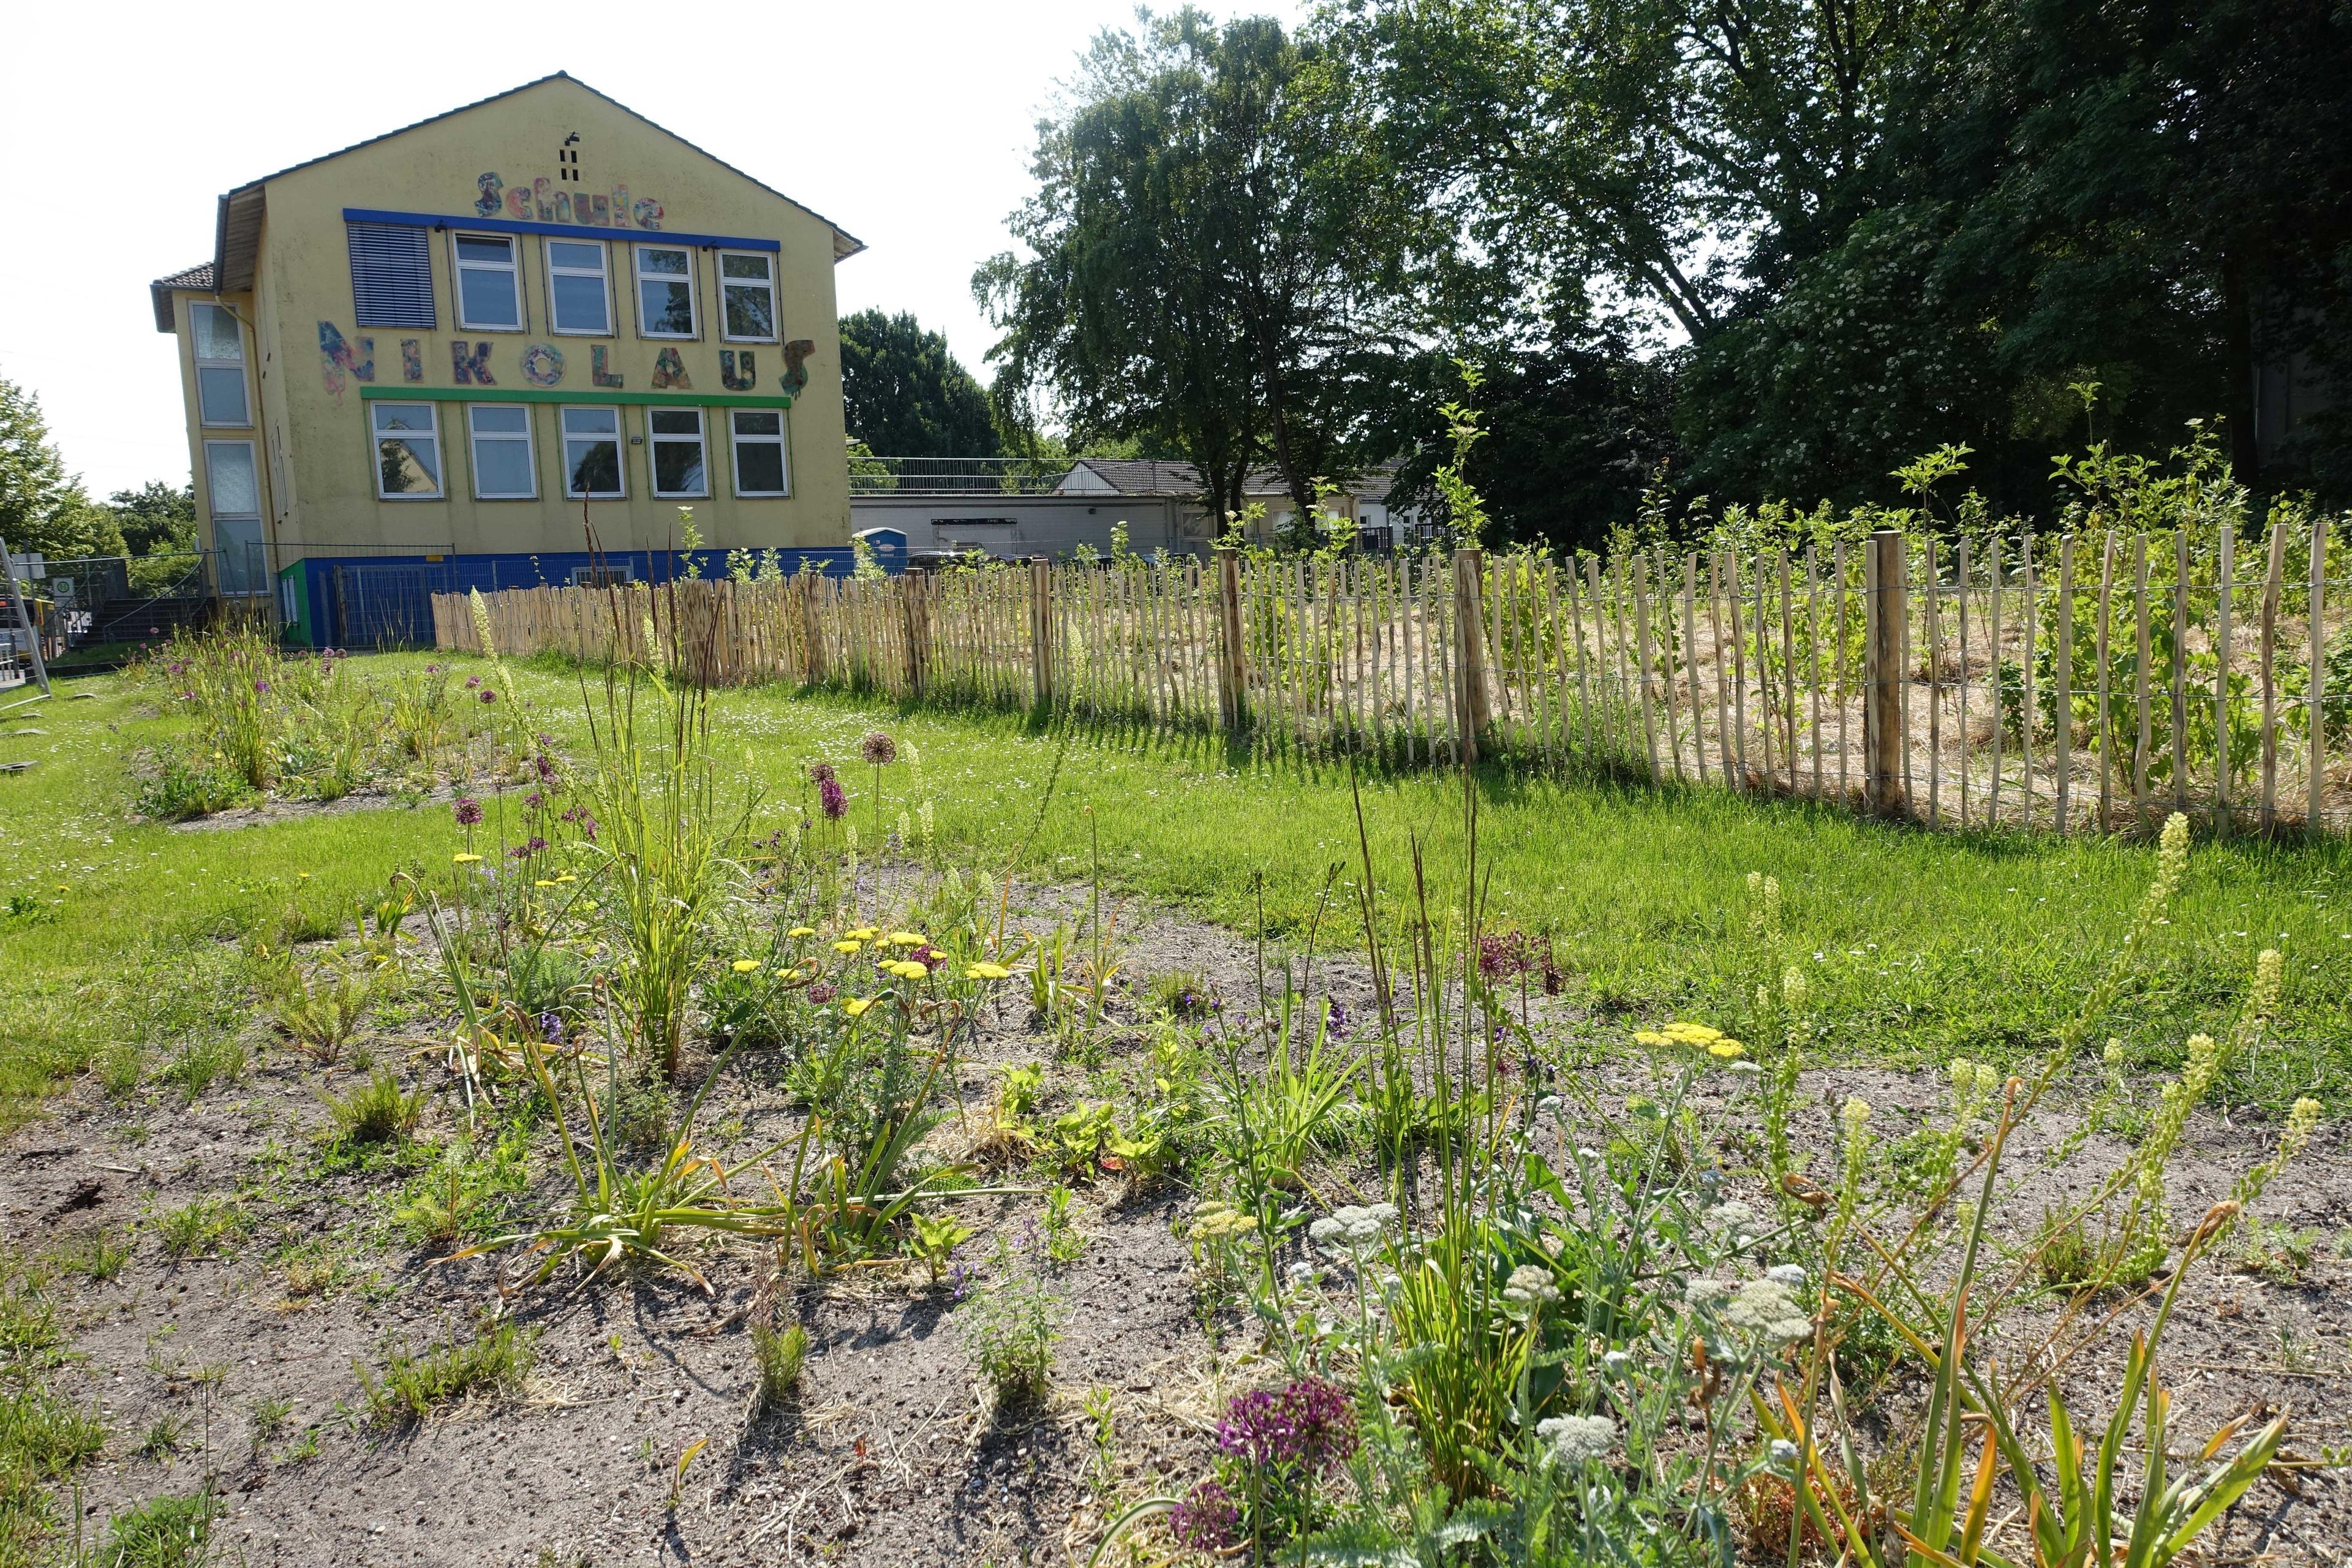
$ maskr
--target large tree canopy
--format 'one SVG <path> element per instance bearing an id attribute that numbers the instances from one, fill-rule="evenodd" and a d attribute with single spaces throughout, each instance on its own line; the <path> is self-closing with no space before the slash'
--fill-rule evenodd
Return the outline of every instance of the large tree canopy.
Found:
<path id="1" fill-rule="evenodd" d="M 1007 335 L 997 348 L 1001 405 L 1017 406 L 1029 388 L 1047 386 L 1075 437 L 1131 439 L 1181 452 L 1195 464 L 1214 503 L 1237 507 L 1246 470 L 1271 460 L 1305 514 L 1315 477 L 1340 474 L 1363 458 L 1366 398 L 1377 396 L 1401 338 L 1389 321 L 1402 270 L 1413 260 L 1415 225 L 1372 165 L 1360 121 L 1324 90 L 1320 56 L 1265 17 L 1222 26 L 1190 9 L 1099 36 L 1084 59 L 1066 115 L 1041 125 L 1036 195 L 1012 218 L 1029 257 L 999 256 L 975 277 L 975 292 Z"/>
<path id="2" fill-rule="evenodd" d="M 69 473 L 50 437 L 37 397 L 11 382 L 0 378 L 0 535 L 10 551 L 65 558 L 122 554 L 124 540 L 110 513 L 90 503 L 78 477 Z"/>
<path id="3" fill-rule="evenodd" d="M 950 353 L 943 334 L 924 330 L 909 312 L 891 315 L 871 309 L 840 320 L 844 396 L 847 433 L 875 454 L 888 457 L 961 458 L 996 456 L 1002 448 L 984 390 Z"/>

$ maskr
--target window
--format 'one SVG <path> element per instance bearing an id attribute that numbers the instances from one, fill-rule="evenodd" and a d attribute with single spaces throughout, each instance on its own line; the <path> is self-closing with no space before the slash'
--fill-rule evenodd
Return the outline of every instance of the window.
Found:
<path id="1" fill-rule="evenodd" d="M 383 224 L 349 223 L 347 236 L 357 326 L 435 329 L 436 320 L 427 232 L 422 228 Z"/>
<path id="2" fill-rule="evenodd" d="M 781 411 L 738 409 L 731 414 L 735 492 L 738 496 L 782 496 L 790 493 L 783 416 Z"/>
<path id="3" fill-rule="evenodd" d="M 773 258 L 765 253 L 719 252 L 719 270 L 723 295 L 724 337 L 735 341 L 774 342 L 777 337 Z"/>
<path id="4" fill-rule="evenodd" d="M 690 250 L 639 245 L 635 249 L 640 333 L 646 336 L 690 338 L 697 335 L 696 317 Z"/>
<path id="5" fill-rule="evenodd" d="M 373 434 L 379 497 L 385 499 L 438 499 L 443 493 L 435 405 L 373 402 L 369 403 Z"/>
<path id="6" fill-rule="evenodd" d="M 708 495 L 702 412 L 698 409 L 654 408 L 647 410 L 654 494 L 663 497 L 698 497 Z"/>
<path id="7" fill-rule="evenodd" d="M 600 589 L 628 584 L 635 580 L 632 563 L 625 561 L 613 560 L 603 563 L 573 567 L 570 579 L 572 585 Z"/>
<path id="8" fill-rule="evenodd" d="M 224 595 L 249 595 L 265 591 L 268 574 L 262 555 L 260 509 L 253 445 L 249 440 L 204 442 L 208 506 L 211 517 L 217 583 Z"/>
<path id="9" fill-rule="evenodd" d="M 601 243 L 549 239 L 546 247 L 551 322 L 554 332 L 604 335 L 611 333 L 611 310 L 606 271 L 606 247 Z"/>
<path id="10" fill-rule="evenodd" d="M 530 408 L 526 404 L 474 405 L 467 407 L 475 494 L 480 500 L 536 499 L 536 486 Z"/>
<path id="11" fill-rule="evenodd" d="M 209 304 L 193 303 L 190 310 L 200 421 L 205 426 L 249 426 L 250 423 L 240 322 L 228 309 Z"/>
<path id="12" fill-rule="evenodd" d="M 521 331 L 523 324 L 515 242 L 510 237 L 459 234 L 454 237 L 458 325 L 465 329 Z"/>
<path id="13" fill-rule="evenodd" d="M 566 407 L 561 412 L 567 494 L 573 498 L 617 498 L 625 495 L 621 461 L 619 409 L 608 407 Z"/>

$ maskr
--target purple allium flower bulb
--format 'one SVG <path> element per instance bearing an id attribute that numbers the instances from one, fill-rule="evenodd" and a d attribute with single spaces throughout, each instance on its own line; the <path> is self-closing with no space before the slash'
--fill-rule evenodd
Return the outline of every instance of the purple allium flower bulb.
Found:
<path id="1" fill-rule="evenodd" d="M 835 779 L 835 771 L 830 763 L 818 763 L 809 765 L 808 775 L 811 781 L 821 785 Z"/>
<path id="2" fill-rule="evenodd" d="M 1213 1479 L 1202 1479 L 1169 1513 L 1170 1529 L 1181 1543 L 1194 1550 L 1214 1552 L 1232 1545 L 1238 1537 L 1240 1523 L 1238 1510 L 1223 1487 Z"/>
<path id="3" fill-rule="evenodd" d="M 495 703 L 497 700 L 497 694 L 493 689 L 484 689 L 478 694 L 479 700 L 483 704 L 488 705 Z"/>
<path id="4" fill-rule="evenodd" d="M 464 684 L 468 690 L 479 688 L 482 684 L 482 678 L 478 675 L 469 675 L 466 679 Z"/>
<path id="5" fill-rule="evenodd" d="M 898 748 L 895 740 L 886 732 L 876 731 L 868 733 L 864 739 L 861 749 L 863 757 L 867 763 L 878 767 L 889 765 L 897 761 Z"/>
<path id="6" fill-rule="evenodd" d="M 829 820 L 839 820 L 848 813 L 848 800 L 845 791 L 836 779 L 828 777 L 819 782 L 822 814 Z"/>
<path id="7" fill-rule="evenodd" d="M 822 1005 L 831 1002 L 836 994 L 835 989 L 828 984 L 819 981 L 809 987 L 807 994 L 810 1002 L 814 1005 Z"/>
<path id="8" fill-rule="evenodd" d="M 459 826 L 468 827 L 479 825 L 483 819 L 483 811 L 479 800 L 470 797 L 461 797 L 454 803 L 453 811 L 457 822 Z"/>
<path id="9" fill-rule="evenodd" d="M 270 683 L 265 679 L 257 679 L 253 683 L 253 689 L 257 694 L 267 694 L 270 689 Z"/>

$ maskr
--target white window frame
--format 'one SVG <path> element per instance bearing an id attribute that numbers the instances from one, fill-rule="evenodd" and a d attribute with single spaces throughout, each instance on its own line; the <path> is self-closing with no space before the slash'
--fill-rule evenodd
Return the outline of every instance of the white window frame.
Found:
<path id="1" fill-rule="evenodd" d="M 703 408 L 669 405 L 649 405 L 645 409 L 649 489 L 658 499 L 707 499 L 711 494 L 708 419 Z M 656 434 L 656 416 L 667 415 L 689 415 L 696 420 L 696 432 L 691 440 L 698 454 L 703 483 L 701 489 L 672 491 L 659 489 L 659 448 L 666 445 L 685 445 L 689 438 L 678 434 Z"/>
<path id="2" fill-rule="evenodd" d="M 618 405 L 559 405 L 559 434 L 563 489 L 567 500 L 625 500 L 629 498 L 626 477 L 626 455 L 628 442 L 625 419 Z M 584 492 L 572 489 L 573 468 L 569 448 L 574 438 L 568 425 L 570 415 L 583 412 L 609 414 L 614 419 L 614 431 L 610 438 L 615 447 L 615 462 L 619 489 L 612 492 Z M 579 438 L 585 440 L 602 440 L 606 438 L 601 432 Z"/>
<path id="3" fill-rule="evenodd" d="M 719 294 L 721 336 L 726 342 L 780 342 L 782 327 L 778 296 L 777 257 L 773 252 L 719 249 L 715 268 Z M 730 289 L 763 289 L 768 298 L 771 331 L 764 335 L 740 336 L 730 331 L 726 299 Z M 755 259 L 765 265 L 768 273 L 764 282 L 756 283 L 749 279 L 730 279 L 727 274 L 726 264 L 730 257 Z"/>
<path id="4" fill-rule="evenodd" d="M 783 410 L 739 409 L 728 410 L 730 441 L 730 464 L 734 496 L 744 499 L 781 499 L 792 496 L 792 471 L 789 451 L 789 416 Z M 773 491 L 746 489 L 742 482 L 741 449 L 746 444 L 760 446 L 773 444 L 779 450 L 783 489 Z M 762 435 L 744 436 L 736 426 L 736 416 L 742 414 L 773 414 L 778 421 L 778 433 L 773 437 Z"/>
<path id="5" fill-rule="evenodd" d="M 243 325 L 227 307 L 203 301 L 191 301 L 189 339 L 195 376 L 196 405 L 201 427 L 249 429 L 253 427 L 251 387 L 246 373 Z M 215 420 L 204 416 L 204 373 L 207 370 L 234 369 L 238 378 L 242 416 L 233 421 Z M 203 340 L 196 324 L 196 311 L 215 310 L 228 319 L 238 351 L 238 357 L 234 362 L 205 357 L 196 352 Z"/>
<path id="6" fill-rule="evenodd" d="M 530 416 L 531 404 L 501 402 L 489 404 L 470 404 L 467 405 L 468 458 L 474 499 L 484 501 L 534 500 L 538 499 L 535 447 L 535 422 Z M 524 448 L 530 489 L 521 492 L 488 492 L 483 486 L 483 466 L 479 459 L 480 446 L 487 440 L 495 444 L 520 445 Z M 476 416 L 485 408 L 499 410 L 516 409 L 523 414 L 523 427 L 520 437 L 509 432 L 493 432 L 486 436 L 476 425 Z"/>
<path id="7" fill-rule="evenodd" d="M 446 456 L 438 430 L 438 403 L 427 400 L 412 403 L 389 399 L 366 403 L 369 412 L 367 454 L 377 500 L 392 501 L 441 501 L 446 499 L 448 490 Z M 437 488 L 432 492 L 392 492 L 383 489 L 381 446 L 385 437 L 376 422 L 380 412 L 390 407 L 421 407 L 428 411 L 430 425 L 425 431 L 396 432 L 394 439 L 413 439 L 421 435 L 432 447 Z"/>
<path id="8" fill-rule="evenodd" d="M 450 240 L 453 306 L 458 330 L 525 333 L 530 326 L 521 278 L 520 236 L 453 228 Z M 512 291 L 515 322 L 511 325 L 480 323 L 467 319 L 466 273 L 505 273 Z M 461 245 L 466 241 L 502 244 L 508 248 L 508 265 L 463 258 Z"/>
<path id="9" fill-rule="evenodd" d="M 638 243 L 632 246 L 633 276 L 635 285 L 634 306 L 639 337 L 666 341 L 698 341 L 700 336 L 698 293 L 695 248 L 688 246 Z M 646 253 L 656 250 L 683 254 L 688 264 L 683 278 L 687 287 L 691 329 L 684 333 L 652 330 L 647 326 L 644 289 L 647 281 L 668 283 L 677 281 L 680 275 L 664 272 L 647 273 L 643 266 Z"/>
<path id="10" fill-rule="evenodd" d="M 609 246 L 605 241 L 543 236 L 542 264 L 546 279 L 550 331 L 556 335 L 610 337 L 614 336 L 615 310 L 611 289 Z M 593 247 L 599 258 L 594 276 L 604 297 L 605 319 L 603 328 L 569 327 L 563 324 L 556 302 L 555 281 L 558 277 L 587 277 L 593 275 L 585 268 L 557 263 L 552 247 L 560 244 Z"/>

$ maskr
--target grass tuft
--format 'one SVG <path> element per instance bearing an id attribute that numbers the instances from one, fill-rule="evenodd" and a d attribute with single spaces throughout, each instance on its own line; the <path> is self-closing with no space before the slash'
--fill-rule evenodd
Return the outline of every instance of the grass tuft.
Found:
<path id="1" fill-rule="evenodd" d="M 465 1399 L 498 1399 L 518 1393 L 533 1363 L 535 1334 L 520 1331 L 511 1321 L 503 1321 L 471 1342 L 437 1344 L 418 1354 L 404 1347 L 391 1352 L 380 1375 L 355 1364 L 368 1415 L 379 1424 L 398 1426 L 422 1421 L 442 1406 Z"/>

